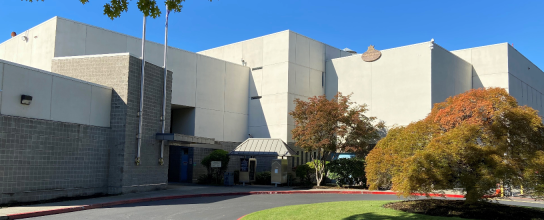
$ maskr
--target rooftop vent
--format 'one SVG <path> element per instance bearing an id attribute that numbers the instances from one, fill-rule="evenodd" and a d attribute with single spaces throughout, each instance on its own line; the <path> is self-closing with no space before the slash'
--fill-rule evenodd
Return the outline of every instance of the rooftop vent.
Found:
<path id="1" fill-rule="evenodd" d="M 344 48 L 343 51 L 353 54 L 357 54 L 357 52 L 352 50 L 348 48 Z"/>

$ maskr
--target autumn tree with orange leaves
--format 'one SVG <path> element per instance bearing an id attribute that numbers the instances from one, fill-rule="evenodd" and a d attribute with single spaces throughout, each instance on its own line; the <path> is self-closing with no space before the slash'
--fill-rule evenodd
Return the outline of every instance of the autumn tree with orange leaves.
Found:
<path id="1" fill-rule="evenodd" d="M 293 118 L 295 122 L 295 128 L 291 131 L 297 146 L 309 152 L 318 150 L 319 154 L 315 159 L 313 154 L 309 154 L 315 166 L 316 180 L 319 186 L 325 174 L 325 168 L 326 160 L 331 157 L 331 154 L 337 152 L 353 152 L 359 155 L 366 155 L 371 150 L 371 146 L 376 143 L 380 136 L 379 133 L 384 127 L 383 122 L 378 122 L 375 117 L 368 117 L 364 115 L 368 110 L 366 104 L 360 105 L 350 101 L 350 95 L 344 96 L 339 92 L 333 99 L 329 100 L 324 95 L 312 97 L 306 101 L 299 99 L 294 100 L 296 105 L 295 109 L 289 113 Z"/>
<path id="2" fill-rule="evenodd" d="M 430 114 L 424 119 L 405 126 L 390 129 L 386 137 L 382 139 L 366 158 L 367 184 L 373 189 L 389 186 L 400 195 L 407 197 L 417 193 L 428 194 L 454 188 L 464 188 L 466 203 L 471 204 L 482 199 L 486 194 L 492 194 L 498 182 L 507 182 L 515 187 L 523 187 L 530 190 L 533 196 L 542 197 L 544 193 L 544 125 L 536 110 L 526 106 L 518 106 L 517 101 L 502 88 L 489 88 L 487 89 L 474 89 L 448 99 L 444 102 L 435 104 Z"/>

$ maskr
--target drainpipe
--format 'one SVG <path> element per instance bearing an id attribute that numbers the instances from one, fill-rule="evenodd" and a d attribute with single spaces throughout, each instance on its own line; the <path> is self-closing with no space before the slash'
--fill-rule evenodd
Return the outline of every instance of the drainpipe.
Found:
<path id="1" fill-rule="evenodd" d="M 162 118 L 161 116 L 162 124 L 162 133 L 166 132 L 165 131 L 165 123 L 166 117 L 165 119 L 166 109 L 166 97 L 167 93 L 166 89 L 167 83 L 167 52 L 168 48 L 167 44 L 168 36 L 168 16 L 170 11 L 168 9 L 168 5 L 166 5 L 166 15 L 165 34 L 164 55 L 164 78 L 163 93 L 163 97 Z M 163 156 L 164 152 L 164 140 L 161 140 L 161 144 L 160 155 L 159 164 L 162 165 L 164 164 Z"/>
<path id="2" fill-rule="evenodd" d="M 146 22 L 146 17 L 144 14 L 143 23 L 143 27 L 142 48 L 142 59 L 141 74 L 140 105 L 138 114 L 139 120 L 138 134 L 137 135 L 138 143 L 137 156 L 135 160 L 136 165 L 140 165 L 140 156 L 141 156 L 140 152 L 142 140 L 142 135 L 143 113 L 144 96 L 144 92 L 145 60 L 145 44 Z"/>

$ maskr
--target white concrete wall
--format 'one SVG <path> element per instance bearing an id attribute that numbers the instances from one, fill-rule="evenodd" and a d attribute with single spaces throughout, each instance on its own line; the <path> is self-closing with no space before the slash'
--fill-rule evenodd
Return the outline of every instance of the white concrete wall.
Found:
<path id="1" fill-rule="evenodd" d="M 436 44 L 434 44 L 432 52 L 431 62 L 432 76 L 432 102 L 433 104 L 445 101 L 449 97 L 459 94 L 472 89 L 472 65 L 464 60 L 453 54 L 447 50 Z"/>
<path id="2" fill-rule="evenodd" d="M 391 49 L 383 50 L 381 58 L 373 62 L 366 62 L 358 55 L 334 59 L 327 61 L 326 70 L 326 95 L 330 100 L 338 91 L 346 95 L 353 93 L 351 100 L 359 104 L 367 104 L 369 109 L 368 114 L 386 122 L 387 126 L 398 125 L 406 125 L 413 121 L 423 119 L 430 111 L 432 107 L 431 51 L 429 42 L 417 44 Z"/>
<path id="3" fill-rule="evenodd" d="M 249 68 L 263 68 L 256 70 L 252 70 L 249 79 L 249 92 L 246 100 L 249 106 L 248 133 L 254 137 L 265 138 L 271 137 L 278 138 L 287 139 L 287 103 L 288 83 L 290 74 L 289 70 L 290 44 L 290 31 L 280 32 L 232 44 L 199 52 L 201 54 L 231 62 L 242 64 L 242 59 Z M 250 99 L 256 96 L 262 96 L 262 99 Z"/>
<path id="4" fill-rule="evenodd" d="M 49 71 L 51 70 L 51 60 L 54 56 L 56 23 L 58 17 L 54 17 L 26 31 L 17 32 L 17 36 L 6 41 L 0 44 L 0 59 L 1 59 L 20 64 L 33 67 L 44 70 Z M 27 36 L 28 41 L 22 41 L 21 36 Z"/>
<path id="5" fill-rule="evenodd" d="M 351 55 L 338 49 L 314 40 L 288 30 L 232 44 L 199 52 L 201 54 L 236 63 L 242 64 L 242 60 L 251 68 L 263 68 L 252 70 L 249 81 L 249 132 L 255 138 L 279 138 L 288 142 L 292 141 L 290 130 L 294 127 L 294 123 L 288 112 L 294 109 L 293 102 L 295 98 L 306 99 L 310 97 L 324 94 L 324 85 L 322 81 L 325 70 L 325 60 Z M 262 99 L 250 99 L 256 96 L 262 96 Z"/>
<path id="6" fill-rule="evenodd" d="M 112 88 L 102 86 L 44 71 L 6 61 L 0 60 L 0 75 L 2 79 L 0 82 L 1 97 L 0 110 L 0 114 L 65 122 L 82 124 L 106 127 L 110 127 L 110 117 Z M 20 103 L 21 95 L 31 95 L 33 99 L 30 105 L 24 105 Z"/>
<path id="7" fill-rule="evenodd" d="M 196 91 L 195 136 L 209 137 L 214 138 L 218 141 L 230 141 L 237 142 L 245 140 L 247 137 L 248 118 L 249 74 L 249 68 L 201 55 L 197 55 Z"/>
<path id="8" fill-rule="evenodd" d="M 176 48 L 169 47 L 167 68 L 173 72 L 172 95 L 172 104 L 182 106 L 195 108 L 192 121 L 195 125 L 183 125 L 188 121 L 183 117 L 176 121 L 174 116 L 172 123 L 173 129 L 182 133 L 191 135 L 214 138 L 218 141 L 243 141 L 247 137 L 248 105 L 247 101 L 249 82 L 249 68 Z M 86 55 L 127 52 L 137 57 L 141 57 L 141 39 L 92 26 L 65 19 L 59 17 L 57 31 L 57 48 L 55 55 L 57 57 L 79 55 Z M 161 66 L 163 65 L 163 44 L 146 41 L 145 61 Z M 226 117 L 230 117 L 234 113 L 237 120 L 224 122 Z M 77 45 L 80 47 L 73 47 L 69 45 Z"/>
<path id="9" fill-rule="evenodd" d="M 169 47 L 168 67 L 173 73 L 172 104 L 196 108 L 194 114 L 196 126 L 194 130 L 194 135 L 215 138 L 219 141 L 242 141 L 246 139 L 249 112 L 248 107 L 249 68 L 179 49 Z M 141 39 L 58 17 L 56 17 L 28 31 L 30 36 L 38 35 L 37 39 L 33 39 L 24 45 L 20 39 L 12 39 L 0 45 L 0 59 L 8 54 L 8 60 L 25 64 L 31 61 L 28 65 L 47 71 L 51 70 L 51 58 L 58 57 L 129 52 L 132 56 L 141 57 Z M 154 42 L 146 41 L 146 61 L 161 66 L 163 65 L 163 45 Z M 220 111 L 214 116 L 221 115 L 221 124 L 207 124 L 212 118 L 205 118 L 211 111 Z M 25 60 L 22 52 L 14 53 L 13 51 L 25 51 L 24 54 L 36 54 L 41 56 L 31 60 Z M 232 117 L 238 119 L 223 123 L 224 117 L 230 114 L 238 114 Z M 28 45 L 32 45 L 34 50 L 30 51 Z M 50 31 L 45 36 L 44 30 Z M 36 44 L 37 40 L 40 40 L 40 44 Z M 262 42 L 260 52 L 262 56 Z M 94 94 L 99 92 L 93 90 Z M 251 43 L 247 45 L 253 47 Z M 69 115 L 65 117 L 75 117 Z M 262 60 L 253 62 L 262 62 Z M 227 134 L 223 133 L 228 130 Z"/>
<path id="10" fill-rule="evenodd" d="M 544 80 L 544 72 L 514 48 L 508 44 L 508 85 L 509 93 L 517 99 L 520 105 L 526 105 L 539 111 L 539 113 L 542 117 L 544 110 L 543 104 Z"/>
<path id="11" fill-rule="evenodd" d="M 293 111 L 295 107 L 294 101 L 297 99 L 306 100 L 310 97 L 317 96 L 325 94 L 325 88 L 324 77 L 327 73 L 326 68 L 326 61 L 332 59 L 349 56 L 353 55 L 315 40 L 294 32 L 290 32 L 290 46 L 288 92 L 288 112 Z M 292 117 L 288 115 L 288 120 L 287 127 L 289 131 L 296 126 Z M 290 132 L 287 132 L 287 140 L 292 142 L 292 136 Z"/>
<path id="12" fill-rule="evenodd" d="M 473 65 L 472 84 L 472 88 L 496 87 L 500 87 L 508 89 L 508 43 L 500 43 L 502 44 L 497 44 L 460 50 L 452 51 L 451 52 L 469 63 Z"/>
<path id="13" fill-rule="evenodd" d="M 473 65 L 473 88 L 492 87 L 497 87 L 504 88 L 514 97 L 515 97 L 520 105 L 526 105 L 532 107 L 540 112 L 544 111 L 543 103 L 544 79 L 544 72 L 535 65 L 514 48 L 507 43 L 497 44 L 460 50 L 452 52 Z"/>

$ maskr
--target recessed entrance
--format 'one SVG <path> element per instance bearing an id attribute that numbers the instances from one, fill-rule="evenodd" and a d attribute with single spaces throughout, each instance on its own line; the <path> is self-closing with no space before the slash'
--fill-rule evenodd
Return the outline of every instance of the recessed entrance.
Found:
<path id="1" fill-rule="evenodd" d="M 174 146 L 170 146 L 169 161 L 168 182 L 192 182 L 193 150 L 191 147 Z"/>

